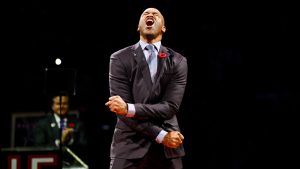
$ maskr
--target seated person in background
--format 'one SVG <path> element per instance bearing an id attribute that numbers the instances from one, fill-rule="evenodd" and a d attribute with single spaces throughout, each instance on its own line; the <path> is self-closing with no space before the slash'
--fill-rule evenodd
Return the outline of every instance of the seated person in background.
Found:
<path id="1" fill-rule="evenodd" d="M 67 147 L 76 154 L 80 158 L 85 153 L 82 153 L 86 150 L 87 142 L 86 134 L 83 123 L 81 122 L 79 118 L 69 113 L 69 106 L 70 96 L 66 93 L 60 93 L 53 96 L 52 99 L 51 109 L 51 113 L 47 115 L 39 121 L 37 123 L 34 130 L 34 145 L 36 146 L 61 147 Z"/>

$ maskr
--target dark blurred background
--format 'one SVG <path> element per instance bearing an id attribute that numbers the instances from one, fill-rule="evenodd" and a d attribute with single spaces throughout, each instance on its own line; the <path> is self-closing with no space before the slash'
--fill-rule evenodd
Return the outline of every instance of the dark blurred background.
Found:
<path id="1" fill-rule="evenodd" d="M 293 166 L 294 156 L 298 119 L 294 117 L 299 110 L 299 98 L 298 65 L 296 61 L 299 56 L 296 34 L 297 28 L 296 5 L 287 2 L 269 3 L 214 1 L 205 2 L 195 1 L 152 0 L 89 1 L 43 1 L 35 0 L 31 1 L 13 1 L 4 10 L 2 26 L 1 96 L 2 98 L 0 122 L 1 132 L 0 147 L 10 147 L 11 114 L 15 112 L 24 112 L 45 111 L 48 104 L 43 93 L 46 67 L 55 67 L 54 58 L 62 58 L 62 68 L 71 68 L 77 71 L 75 107 L 80 109 L 81 117 L 88 127 L 89 146 L 88 163 L 91 169 L 108 169 L 110 142 L 116 118 L 104 105 L 109 96 L 108 81 L 109 58 L 111 53 L 124 47 L 135 43 L 140 39 L 136 30 L 140 15 L 146 7 L 157 7 L 165 15 L 167 31 L 163 38 L 162 44 L 170 47 L 187 57 L 189 66 L 188 82 L 185 97 L 178 117 L 185 139 L 186 155 L 184 163 L 186 169 L 196 168 L 209 169 L 254 169 Z"/>

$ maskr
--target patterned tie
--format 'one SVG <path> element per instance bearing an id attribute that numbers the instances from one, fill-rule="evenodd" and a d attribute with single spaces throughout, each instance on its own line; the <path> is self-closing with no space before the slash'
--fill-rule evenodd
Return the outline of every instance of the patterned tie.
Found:
<path id="1" fill-rule="evenodd" d="M 154 50 L 155 50 L 153 45 L 147 45 L 145 49 L 149 51 L 150 53 L 149 57 L 148 57 L 147 61 L 151 75 L 152 82 L 154 82 L 154 78 L 157 71 L 157 58 Z"/>
<path id="2" fill-rule="evenodd" d="M 60 125 L 61 131 L 63 131 L 65 127 L 65 119 L 61 119 L 60 121 Z"/>

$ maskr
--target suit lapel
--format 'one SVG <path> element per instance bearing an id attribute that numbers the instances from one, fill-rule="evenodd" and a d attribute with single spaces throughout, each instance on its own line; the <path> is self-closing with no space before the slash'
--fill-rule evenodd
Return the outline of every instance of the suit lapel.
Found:
<path id="1" fill-rule="evenodd" d="M 53 139 L 59 138 L 60 132 L 59 134 L 60 130 L 53 114 L 52 116 L 51 114 L 50 118 L 50 122 L 49 127 L 51 131 L 50 133 L 53 133 L 53 136 L 51 136 L 55 138 Z"/>
<path id="2" fill-rule="evenodd" d="M 164 73 L 164 66 L 167 59 L 170 55 L 170 54 L 169 50 L 165 47 L 161 45 L 158 55 L 158 61 L 157 74 L 156 74 L 154 83 L 152 82 L 150 74 L 150 71 L 147 63 L 142 49 L 138 42 L 137 44 L 133 45 L 133 54 L 135 58 L 137 65 L 137 71 L 142 73 L 142 77 L 140 77 L 144 79 L 148 89 L 150 90 L 148 91 L 152 91 L 158 83 L 160 79 Z M 165 55 L 165 57 L 160 57 L 160 53 L 161 54 Z"/>
<path id="3" fill-rule="evenodd" d="M 159 82 L 160 78 L 161 78 L 164 72 L 164 65 L 166 60 L 169 56 L 170 54 L 167 49 L 166 47 L 162 46 L 161 45 L 160 50 L 158 53 L 158 62 L 157 73 L 155 77 L 155 83 Z"/>

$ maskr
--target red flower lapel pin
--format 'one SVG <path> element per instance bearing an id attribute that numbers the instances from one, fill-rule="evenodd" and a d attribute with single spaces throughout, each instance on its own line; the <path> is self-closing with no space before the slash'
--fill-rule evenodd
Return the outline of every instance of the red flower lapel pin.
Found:
<path id="1" fill-rule="evenodd" d="M 167 56 L 167 54 L 163 52 L 160 52 L 159 54 L 159 58 L 162 59 L 166 58 Z"/>
<path id="2" fill-rule="evenodd" d="M 69 123 L 68 127 L 70 128 L 74 128 L 75 126 L 75 124 L 73 123 Z"/>

